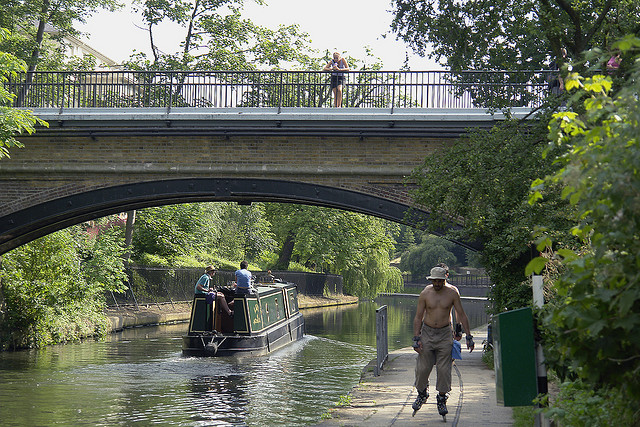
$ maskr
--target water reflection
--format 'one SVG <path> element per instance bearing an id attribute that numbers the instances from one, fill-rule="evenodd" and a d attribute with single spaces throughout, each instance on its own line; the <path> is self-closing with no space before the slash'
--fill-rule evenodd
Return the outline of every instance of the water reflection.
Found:
<path id="1" fill-rule="evenodd" d="M 374 347 L 376 346 L 375 322 L 376 315 L 375 310 L 383 305 L 387 305 L 389 351 L 410 346 L 412 342 L 413 330 L 413 320 L 415 315 L 417 303 L 417 297 L 405 296 L 386 296 L 377 298 L 374 302 L 361 302 L 357 305 L 343 306 L 311 310 L 305 310 L 305 320 L 307 333 L 312 335 L 325 337 L 345 342 Z M 472 329 L 488 323 L 487 302 L 479 299 L 463 299 L 462 304 L 467 315 Z"/>
<path id="2" fill-rule="evenodd" d="M 247 414 L 246 409 L 251 401 L 244 391 L 246 388 L 246 382 L 245 377 L 239 374 L 229 374 L 231 375 L 203 376 L 198 376 L 189 380 L 189 393 L 196 403 L 200 410 L 191 416 L 191 420 L 198 424 L 206 424 L 210 425 L 218 423 L 239 424 L 243 424 Z"/>
<path id="3" fill-rule="evenodd" d="M 189 426 L 230 425 L 271 426 L 305 426 L 318 422 L 323 414 L 358 382 L 362 368 L 375 356 L 375 309 L 383 304 L 389 305 L 389 344 L 391 350 L 410 345 L 416 298 L 386 299 L 356 305 L 305 311 L 307 337 L 266 357 L 250 358 L 186 358 L 181 356 L 181 335 L 185 332 L 186 324 L 127 330 L 103 340 L 47 348 L 42 350 L 0 354 L 0 417 L 3 425 L 147 425 L 152 423 Z M 464 307 L 475 326 L 483 317 L 474 313 L 483 310 L 481 303 L 477 308 Z"/>

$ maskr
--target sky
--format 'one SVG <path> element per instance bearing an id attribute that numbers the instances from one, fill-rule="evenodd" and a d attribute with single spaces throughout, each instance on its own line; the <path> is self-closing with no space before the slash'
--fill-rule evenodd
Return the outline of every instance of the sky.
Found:
<path id="1" fill-rule="evenodd" d="M 412 70 L 427 70 L 442 69 L 434 61 L 412 54 L 411 49 L 389 32 L 392 18 L 390 0 L 327 0 L 321 1 L 299 0 L 266 0 L 268 6 L 260 6 L 249 0 L 245 0 L 244 16 L 257 24 L 270 28 L 275 29 L 281 24 L 287 25 L 298 24 L 301 30 L 308 33 L 311 47 L 322 53 L 326 50 L 342 52 L 343 56 L 351 56 L 357 58 L 365 58 L 365 46 L 370 47 L 374 55 L 382 59 L 385 70 L 398 70 L 405 60 L 405 53 L 409 53 L 409 65 Z M 149 53 L 147 32 L 141 28 L 142 20 L 132 13 L 129 6 L 130 0 L 123 0 L 128 5 L 122 11 L 114 12 L 99 10 L 87 20 L 87 24 L 78 27 L 81 31 L 89 34 L 81 39 L 95 49 L 117 62 L 126 60 L 133 49 Z M 179 41 L 183 39 L 184 32 L 176 28 L 165 27 L 161 34 L 157 32 L 157 44 L 163 52 L 173 52 L 177 50 Z"/>

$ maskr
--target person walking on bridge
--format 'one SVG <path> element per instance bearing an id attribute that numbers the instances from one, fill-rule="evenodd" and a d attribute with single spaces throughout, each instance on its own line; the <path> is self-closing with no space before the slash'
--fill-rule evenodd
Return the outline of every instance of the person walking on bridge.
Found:
<path id="1" fill-rule="evenodd" d="M 426 401 L 428 397 L 429 376 L 435 363 L 437 376 L 436 387 L 438 394 L 436 398 L 438 411 L 443 416 L 447 414 L 446 401 L 451 388 L 452 353 L 453 339 L 451 320 L 451 309 L 455 308 L 458 322 L 462 323 L 466 336 L 467 348 L 473 352 L 474 344 L 467 316 L 462 306 L 460 295 L 454 287 L 446 282 L 447 272 L 443 267 L 433 267 L 427 279 L 433 281 L 420 294 L 416 313 L 413 323 L 414 333 L 413 344 L 414 350 L 418 353 L 415 374 L 415 385 L 418 395 L 412 407 L 415 413 Z"/>

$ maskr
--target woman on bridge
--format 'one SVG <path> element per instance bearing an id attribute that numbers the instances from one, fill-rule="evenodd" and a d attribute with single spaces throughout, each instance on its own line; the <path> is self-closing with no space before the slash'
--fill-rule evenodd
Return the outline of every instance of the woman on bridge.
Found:
<path id="1" fill-rule="evenodd" d="M 345 76 L 344 72 L 350 69 L 346 60 L 342 58 L 339 52 L 333 52 L 333 58 L 324 66 L 323 71 L 332 71 L 331 80 L 331 86 L 334 98 L 334 107 L 342 107 L 342 95 Z"/>

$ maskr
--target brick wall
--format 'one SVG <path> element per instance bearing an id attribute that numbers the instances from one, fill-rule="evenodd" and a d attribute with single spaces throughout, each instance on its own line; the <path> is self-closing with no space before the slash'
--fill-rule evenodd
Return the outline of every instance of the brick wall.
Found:
<path id="1" fill-rule="evenodd" d="M 317 184 L 360 192 L 406 204 L 410 202 L 403 181 L 413 168 L 421 164 L 426 155 L 452 140 L 439 138 L 374 137 L 252 136 L 113 136 L 76 137 L 70 136 L 36 136 L 21 138 L 26 148 L 11 150 L 11 158 L 0 161 L 0 216 L 5 215 L 47 201 L 96 189 L 122 184 L 180 178 L 265 178 Z"/>

